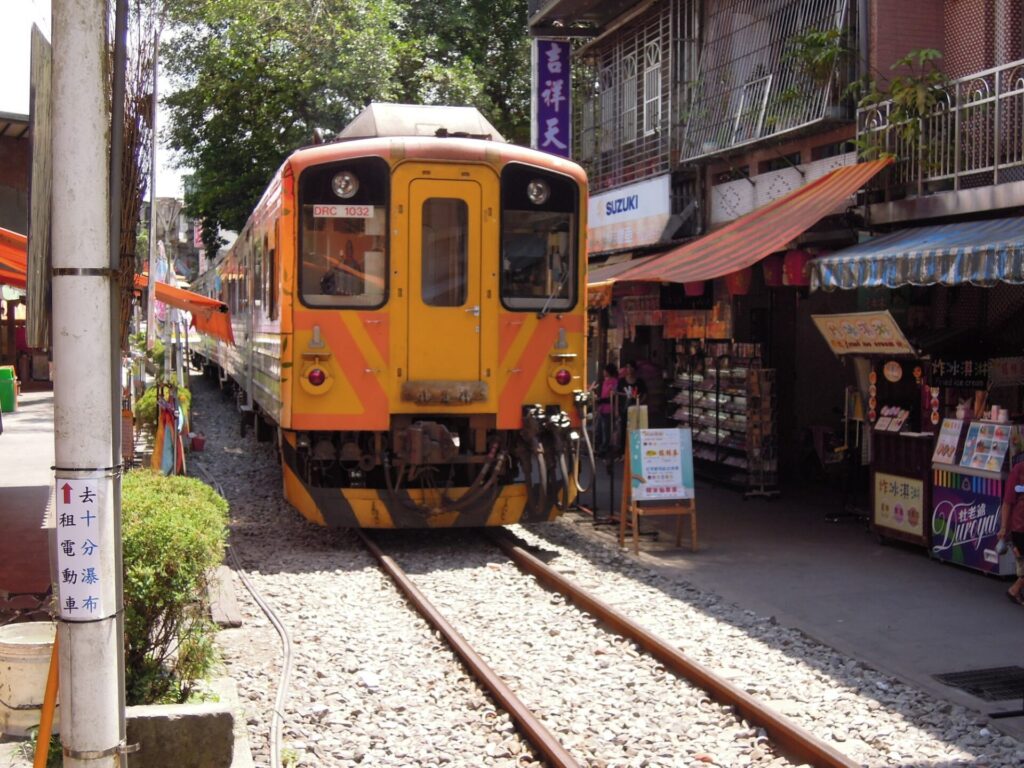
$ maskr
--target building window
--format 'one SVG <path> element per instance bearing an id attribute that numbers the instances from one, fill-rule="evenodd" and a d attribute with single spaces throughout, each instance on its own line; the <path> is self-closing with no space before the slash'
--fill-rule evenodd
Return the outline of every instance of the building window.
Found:
<path id="1" fill-rule="evenodd" d="M 611 67 L 603 67 L 600 73 L 600 112 L 601 122 L 600 149 L 601 153 L 613 151 L 616 145 L 615 134 L 615 80 L 614 73 Z"/>
<path id="2" fill-rule="evenodd" d="M 595 135 L 596 131 L 596 123 L 595 116 L 597 105 L 596 99 L 589 95 L 583 102 L 581 112 L 580 151 L 580 160 L 587 161 L 594 159 L 596 147 Z"/>
<path id="3" fill-rule="evenodd" d="M 661 95 L 662 87 L 661 64 L 661 47 L 659 42 L 652 42 L 645 45 L 644 56 L 645 63 L 644 80 L 644 135 L 651 135 L 659 130 L 661 119 Z"/>
<path id="4" fill-rule="evenodd" d="M 637 137 L 637 59 L 635 54 L 631 54 L 623 58 L 622 65 L 623 102 L 622 115 L 622 140 L 624 144 L 635 141 Z"/>

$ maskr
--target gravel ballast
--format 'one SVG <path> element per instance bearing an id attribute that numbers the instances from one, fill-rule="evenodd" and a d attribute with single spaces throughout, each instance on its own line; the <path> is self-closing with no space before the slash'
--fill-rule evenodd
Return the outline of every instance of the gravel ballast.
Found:
<path id="1" fill-rule="evenodd" d="M 290 632 L 294 651 L 290 690 L 283 715 L 283 760 L 306 766 L 539 766 L 529 747 L 428 626 L 416 616 L 353 536 L 310 525 L 283 501 L 274 447 L 238 437 L 238 416 L 232 401 L 205 382 L 194 381 L 194 427 L 206 434 L 206 451 L 190 455 L 191 466 L 217 479 L 232 506 L 234 551 L 250 578 Z M 395 534 L 381 541 L 400 552 L 399 562 L 451 620 L 586 766 L 789 765 L 773 754 L 758 733 L 645 657 L 626 667 L 620 658 L 638 655 L 634 647 L 597 628 L 589 617 L 539 589 L 498 552 L 461 546 L 459 533 Z M 865 766 L 1024 766 L 1024 744 L 991 728 L 986 717 L 910 687 L 789 628 L 693 587 L 673 574 L 638 562 L 571 513 L 554 524 L 510 529 L 542 553 L 549 564 L 744 690 L 773 704 L 779 712 Z M 282 664 L 280 639 L 235 575 L 234 582 L 245 624 L 217 635 L 228 672 L 239 684 L 256 765 L 268 766 L 270 721 Z"/>

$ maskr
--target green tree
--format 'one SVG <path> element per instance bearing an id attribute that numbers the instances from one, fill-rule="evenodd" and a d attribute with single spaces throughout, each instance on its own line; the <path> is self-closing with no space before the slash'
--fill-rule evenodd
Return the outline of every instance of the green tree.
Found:
<path id="1" fill-rule="evenodd" d="M 343 126 L 371 99 L 391 99 L 397 42 L 391 22 L 398 8 L 389 0 L 260 0 L 165 0 L 169 30 L 161 52 L 175 91 L 164 99 L 172 114 L 167 139 L 182 164 L 195 169 L 186 194 L 189 211 L 203 221 L 204 240 L 208 247 L 215 242 L 218 227 L 240 230 L 273 172 L 293 149 L 311 142 L 315 129 L 331 134 Z"/>
<path id="2" fill-rule="evenodd" d="M 443 0 L 427 3 L 414 1 L 406 2 L 402 23 L 401 82 L 408 83 L 408 100 L 420 103 L 470 104 L 477 107 L 509 141 L 526 145 L 529 140 L 530 118 L 530 45 L 528 36 L 526 0 Z"/>
<path id="3" fill-rule="evenodd" d="M 171 0 L 164 0 L 169 30 L 162 51 L 164 67 L 170 73 L 174 92 L 165 98 L 172 121 L 166 137 L 182 165 L 195 169 L 185 188 L 188 212 L 203 221 L 203 237 L 209 250 L 216 247 L 218 227 L 240 230 L 273 172 L 293 150 L 311 142 L 315 130 L 329 137 L 339 131 L 370 101 L 474 105 L 509 139 L 524 144 L 529 138 L 529 45 L 526 22 L 526 0 L 439 0 L 429 3 L 404 0 Z"/>

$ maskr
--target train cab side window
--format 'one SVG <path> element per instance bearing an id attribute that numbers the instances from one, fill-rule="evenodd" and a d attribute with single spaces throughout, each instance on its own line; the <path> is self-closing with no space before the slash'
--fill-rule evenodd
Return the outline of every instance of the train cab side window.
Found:
<path id="1" fill-rule="evenodd" d="M 301 213 L 299 278 L 301 300 L 307 306 L 329 308 L 369 308 L 383 306 L 387 296 L 387 211 L 389 167 L 384 159 L 371 157 L 354 159 L 306 169 L 299 180 Z M 356 191 L 349 197 L 343 199 L 333 192 L 332 180 L 344 172 L 358 179 Z"/>
<path id="2" fill-rule="evenodd" d="M 511 163 L 503 172 L 501 184 L 502 195 L 501 296 L 504 305 L 510 309 L 528 311 L 565 311 L 576 305 L 578 264 L 577 241 L 579 188 L 571 179 L 539 169 Z M 529 185 L 536 180 L 542 181 L 549 191 L 546 199 L 536 203 L 528 193 Z"/>

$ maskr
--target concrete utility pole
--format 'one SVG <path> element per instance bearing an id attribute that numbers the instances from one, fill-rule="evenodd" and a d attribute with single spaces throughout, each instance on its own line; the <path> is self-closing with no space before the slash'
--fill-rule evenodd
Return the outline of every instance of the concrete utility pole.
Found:
<path id="1" fill-rule="evenodd" d="M 119 766 L 123 747 L 120 736 L 121 696 L 118 652 L 123 643 L 117 620 L 121 607 L 116 586 L 117 479 L 120 461 L 113 449 L 111 282 L 117 279 L 110 265 L 109 156 L 110 144 L 107 84 L 106 0 L 58 0 L 53 7 L 53 205 L 52 209 L 54 398 L 56 505 L 55 559 L 58 572 L 61 728 L 65 768 Z"/>

